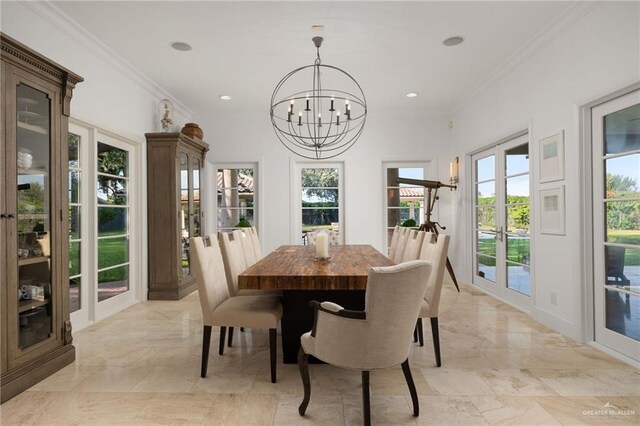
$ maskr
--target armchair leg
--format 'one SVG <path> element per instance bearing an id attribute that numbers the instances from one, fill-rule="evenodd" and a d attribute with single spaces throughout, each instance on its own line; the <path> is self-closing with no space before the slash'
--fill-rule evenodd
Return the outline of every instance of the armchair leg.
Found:
<path id="1" fill-rule="evenodd" d="M 416 324 L 415 328 L 414 326 L 413 338 L 413 342 L 417 342 L 418 340 L 417 323 Z"/>
<path id="2" fill-rule="evenodd" d="M 298 354 L 298 365 L 300 372 L 303 384 L 304 390 L 304 396 L 303 400 L 298 409 L 300 415 L 303 416 L 305 413 L 309 403 L 310 397 L 310 381 L 308 367 L 308 356 L 301 347 Z"/>
<path id="3" fill-rule="evenodd" d="M 203 331 L 203 347 L 202 351 L 201 372 L 201 377 L 204 378 L 206 377 L 208 366 L 208 360 L 210 345 L 212 326 L 204 326 Z"/>
<path id="4" fill-rule="evenodd" d="M 229 327 L 228 334 L 228 347 L 232 347 L 233 335 L 234 327 Z"/>
<path id="5" fill-rule="evenodd" d="M 226 332 L 226 328 L 228 327 L 220 327 L 220 331 L 219 350 L 219 355 L 223 355 L 224 353 L 225 338 Z"/>
<path id="6" fill-rule="evenodd" d="M 422 348 L 424 345 L 423 328 L 422 323 L 422 319 L 418 317 L 417 326 L 419 342 L 419 344 Z"/>
<path id="7" fill-rule="evenodd" d="M 438 318 L 434 317 L 430 318 L 431 324 L 432 333 L 434 345 L 434 349 L 437 367 L 441 367 L 441 359 L 440 348 L 439 335 Z"/>
<path id="8" fill-rule="evenodd" d="M 276 383 L 276 347 L 277 333 L 277 329 L 273 328 L 269 330 L 270 352 L 271 381 L 272 383 Z"/>
<path id="9" fill-rule="evenodd" d="M 363 410 L 364 426 L 371 426 L 370 409 L 370 398 L 369 375 L 369 371 L 362 371 L 362 378 L 363 400 Z"/>
<path id="10" fill-rule="evenodd" d="M 244 332 L 244 330 L 245 332 L 244 327 L 242 327 L 240 328 L 241 332 Z"/>
<path id="11" fill-rule="evenodd" d="M 408 359 L 402 363 L 402 369 L 410 392 L 413 405 L 413 415 L 417 417 L 419 414 L 419 402 L 415 385 L 412 376 L 409 365 Z"/>

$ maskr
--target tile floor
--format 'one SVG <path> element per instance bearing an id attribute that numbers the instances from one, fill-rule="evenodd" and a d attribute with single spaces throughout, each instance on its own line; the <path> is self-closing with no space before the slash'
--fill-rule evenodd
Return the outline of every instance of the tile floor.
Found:
<path id="1" fill-rule="evenodd" d="M 213 337 L 208 378 L 199 378 L 202 331 L 201 316 L 197 293 L 176 302 L 144 302 L 75 334 L 78 361 L 0 406 L 1 424 L 214 424 L 223 425 L 362 424 L 360 374 L 324 365 L 311 365 L 312 387 L 311 402 L 304 419 L 296 413 L 303 393 L 296 365 L 278 364 L 278 384 L 271 384 L 269 379 L 268 334 L 264 331 L 235 332 L 235 345 L 220 358 L 217 354 L 217 337 Z M 425 324 L 425 347 L 412 347 L 410 361 L 420 398 L 420 417 L 412 418 L 408 391 L 400 368 L 371 373 L 372 419 L 374 424 L 546 424 L 640 424 L 640 372 L 592 348 L 578 344 L 533 321 L 526 315 L 467 286 L 458 294 L 450 282 L 444 288 L 440 315 L 443 367 L 435 367 L 428 320 Z"/>

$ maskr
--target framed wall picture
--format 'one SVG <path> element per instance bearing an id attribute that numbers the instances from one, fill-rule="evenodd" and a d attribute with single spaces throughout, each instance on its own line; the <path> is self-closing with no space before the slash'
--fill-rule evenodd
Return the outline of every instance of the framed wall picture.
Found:
<path id="1" fill-rule="evenodd" d="M 565 235 L 565 194 L 564 185 L 546 189 L 539 190 L 540 220 L 540 231 L 542 234 L 561 235 Z"/>
<path id="2" fill-rule="evenodd" d="M 549 136 L 540 140 L 539 143 L 539 148 L 540 182 L 548 182 L 562 180 L 564 179 L 564 131 L 561 130 Z"/>

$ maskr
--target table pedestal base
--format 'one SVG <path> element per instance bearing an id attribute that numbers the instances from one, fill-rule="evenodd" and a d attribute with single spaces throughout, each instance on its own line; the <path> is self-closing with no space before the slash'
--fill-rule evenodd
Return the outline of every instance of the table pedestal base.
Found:
<path id="1" fill-rule="evenodd" d="M 329 301 L 336 303 L 342 306 L 346 309 L 355 310 L 364 310 L 365 302 L 365 290 L 284 290 L 282 302 L 283 306 L 282 329 L 283 359 L 285 364 L 293 364 L 297 363 L 297 356 L 300 346 L 300 336 L 305 333 L 312 330 L 314 317 L 313 311 L 309 306 L 309 301 L 316 300 L 320 302 Z M 308 362 L 320 362 L 313 357 L 310 357 Z"/>

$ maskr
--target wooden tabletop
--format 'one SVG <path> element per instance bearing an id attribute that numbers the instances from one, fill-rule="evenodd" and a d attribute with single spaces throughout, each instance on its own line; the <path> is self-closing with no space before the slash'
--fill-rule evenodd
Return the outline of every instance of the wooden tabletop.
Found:
<path id="1" fill-rule="evenodd" d="M 330 247 L 330 262 L 322 261 L 315 259 L 315 246 L 281 246 L 239 275 L 239 289 L 300 290 L 365 290 L 370 267 L 394 265 L 391 260 L 369 245 L 338 245 Z"/>

